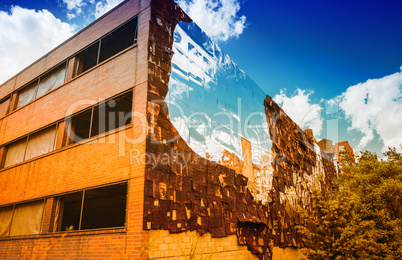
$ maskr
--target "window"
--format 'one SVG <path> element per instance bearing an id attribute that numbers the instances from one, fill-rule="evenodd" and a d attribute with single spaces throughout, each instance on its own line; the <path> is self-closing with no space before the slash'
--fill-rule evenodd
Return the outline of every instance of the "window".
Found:
<path id="1" fill-rule="evenodd" d="M 56 197 L 51 202 L 52 212 L 49 217 L 51 222 L 51 231 L 56 232 L 65 231 L 72 226 L 72 230 L 80 230 L 125 227 L 127 192 L 127 182 L 102 187 L 89 189 Z M 40 199 L 34 201 L 0 207 L 0 237 L 14 236 L 34 234 L 38 234 L 42 232 L 42 228 L 44 216 L 45 199 Z M 49 203 L 48 199 L 45 203 Z M 45 227 L 45 232 L 48 232 Z"/>
<path id="2" fill-rule="evenodd" d="M 80 74 L 97 65 L 98 61 L 99 41 L 98 41 L 85 49 L 76 56 L 76 70 L 75 74 L 76 76 Z"/>
<path id="3" fill-rule="evenodd" d="M 43 214 L 44 206 L 44 199 L 36 201 L 25 203 L 8 206 L 0 208 L 0 237 L 8 236 L 12 236 L 34 234 L 39 234 L 41 230 Z"/>
<path id="4" fill-rule="evenodd" d="M 137 33 L 138 29 L 137 27 L 138 19 L 139 18 L 135 17 L 121 26 L 116 29 L 100 39 L 76 55 L 76 65 L 75 76 L 77 76 L 91 68 L 113 56 L 123 50 L 131 46 L 137 42 Z"/>
<path id="5" fill-rule="evenodd" d="M 34 100 L 39 97 L 52 90 L 56 88 L 65 82 L 66 68 L 66 63 L 64 63 L 52 70 L 46 74 L 36 79 L 26 87 L 22 90 L 18 92 L 18 97 L 17 108 L 19 108 Z"/>
<path id="6" fill-rule="evenodd" d="M 10 98 L 7 98 L 7 99 L 0 102 L 0 118 L 2 118 L 4 116 L 8 113 L 9 103 L 10 105 Z"/>
<path id="7" fill-rule="evenodd" d="M 24 160 L 28 160 L 35 157 L 48 153 L 54 150 L 55 148 L 56 130 L 56 126 L 52 126 L 54 127 L 51 127 L 31 135 L 28 137 L 28 141 Z"/>
<path id="8" fill-rule="evenodd" d="M 73 116 L 66 121 L 70 121 L 70 130 L 68 134 L 69 138 L 67 144 L 76 143 L 89 138 L 126 125 L 131 123 L 131 113 L 133 100 L 132 91 L 128 92 L 94 106 L 85 111 Z"/>
<path id="9" fill-rule="evenodd" d="M 57 133 L 57 124 L 52 126 L 38 132 L 29 135 L 19 140 L 8 145 L 7 146 L 4 162 L 4 168 L 30 159 L 50 152 L 55 149 L 55 145 Z"/>
<path id="10" fill-rule="evenodd" d="M 102 62 L 123 50 L 136 43 L 137 25 L 137 19 L 134 19 L 129 22 L 123 25 L 109 34 L 104 37 L 100 40 L 101 45 L 99 57 L 99 62 Z"/>
<path id="11" fill-rule="evenodd" d="M 36 96 L 36 92 L 38 83 L 38 79 L 35 80 L 35 81 L 26 87 L 18 93 L 18 97 L 17 108 L 19 108 L 34 100 Z"/>
<path id="12" fill-rule="evenodd" d="M 122 183 L 114 185 L 81 191 L 61 196 L 56 198 L 59 202 L 59 215 L 62 219 L 54 219 L 55 223 L 55 231 L 66 231 L 69 227 L 73 226 L 73 230 L 81 230 L 105 228 L 118 227 L 122 227 L 125 225 L 126 205 L 127 183 Z"/>

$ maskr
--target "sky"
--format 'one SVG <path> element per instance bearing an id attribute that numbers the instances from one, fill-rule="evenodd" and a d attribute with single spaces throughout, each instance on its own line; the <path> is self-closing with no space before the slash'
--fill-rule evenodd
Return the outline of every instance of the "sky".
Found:
<path id="1" fill-rule="evenodd" d="M 402 135 L 402 18 L 400 14 L 402 2 L 395 0 L 374 1 L 370 0 L 307 0 L 303 1 L 297 0 L 175 0 L 202 29 L 220 45 L 223 50 L 269 95 L 280 105 L 291 118 L 303 128 L 311 127 L 317 140 L 327 138 L 335 142 L 348 140 L 354 149 L 375 151 L 379 154 L 392 145 L 401 151 Z M 0 84 L 8 79 L 122 1 L 120 0 L 1 0 L 0 5 Z"/>

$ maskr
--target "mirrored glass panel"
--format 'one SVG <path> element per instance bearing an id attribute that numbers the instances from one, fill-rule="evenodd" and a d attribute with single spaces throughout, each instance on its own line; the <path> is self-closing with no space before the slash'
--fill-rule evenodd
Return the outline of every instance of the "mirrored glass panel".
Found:
<path id="1" fill-rule="evenodd" d="M 194 23 L 179 22 L 174 31 L 173 55 L 172 60 L 171 74 L 169 82 L 169 92 L 166 99 L 169 109 L 170 119 L 182 137 L 193 150 L 199 155 L 229 167 L 247 176 L 251 182 L 261 190 L 264 185 L 269 186 L 266 180 L 271 180 L 273 170 L 271 166 L 272 157 L 270 153 L 271 143 L 268 132 L 268 127 L 263 103 L 266 95 L 229 56 L 225 53 Z"/>

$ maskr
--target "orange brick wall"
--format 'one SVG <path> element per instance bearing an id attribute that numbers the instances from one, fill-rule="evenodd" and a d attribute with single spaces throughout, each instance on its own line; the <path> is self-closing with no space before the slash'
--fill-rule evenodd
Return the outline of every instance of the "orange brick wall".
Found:
<path id="1" fill-rule="evenodd" d="M 10 79 L 0 86 L 0 99 L 1 99 L 6 96 L 10 94 L 11 92 L 15 90 L 15 87 L 16 77 Z"/>
<path id="2" fill-rule="evenodd" d="M 48 124 L 64 118 L 72 104 L 90 98 L 96 103 L 130 88 L 134 90 L 133 124 L 83 142 L 66 147 L 16 165 L 0 170 L 0 206 L 45 197 L 50 197 L 63 193 L 125 180 L 129 181 L 125 228 L 105 230 L 75 231 L 63 238 L 61 234 L 46 233 L 50 228 L 51 200 L 45 208 L 43 234 L 14 237 L 0 238 L 0 259 L 14 259 L 29 258 L 33 255 L 39 257 L 49 245 L 54 245 L 47 254 L 48 258 L 65 257 L 75 259 L 89 258 L 96 259 L 137 259 L 146 240 L 148 232 L 142 229 L 145 166 L 143 161 L 145 150 L 145 136 L 147 131 L 146 110 L 148 91 L 148 44 L 150 12 L 150 0 L 130 0 L 61 46 L 46 55 L 0 87 L 0 97 L 7 95 L 103 35 L 139 12 L 139 37 L 137 45 L 126 50 L 112 59 L 75 78 L 24 107 L 0 119 L 0 145 L 36 130 Z M 87 101 L 79 109 L 90 106 Z"/>
<path id="3" fill-rule="evenodd" d="M 125 254 L 126 237 L 124 229 L 116 230 L 92 232 L 79 232 L 69 233 L 63 238 L 61 234 L 55 235 L 43 235 L 14 239 L 0 240 L 0 259 L 31 259 L 32 256 L 35 259 L 85 259 L 123 259 Z M 48 251 L 45 249 L 51 247 Z"/>

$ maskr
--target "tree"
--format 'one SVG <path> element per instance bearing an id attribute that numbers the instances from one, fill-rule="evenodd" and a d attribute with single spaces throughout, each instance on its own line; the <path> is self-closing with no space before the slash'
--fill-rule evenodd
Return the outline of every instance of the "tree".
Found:
<path id="1" fill-rule="evenodd" d="M 305 247 L 303 251 L 307 259 L 323 260 L 328 259 L 402 259 L 402 156 L 394 148 L 390 148 L 384 155 L 387 159 L 379 160 L 376 154 L 367 151 L 355 162 L 349 159 L 341 162 L 341 170 L 337 182 L 338 188 L 330 193 L 325 199 L 318 190 L 313 192 L 312 206 L 310 212 L 302 211 L 302 215 L 305 225 L 298 228 L 304 237 Z"/>

